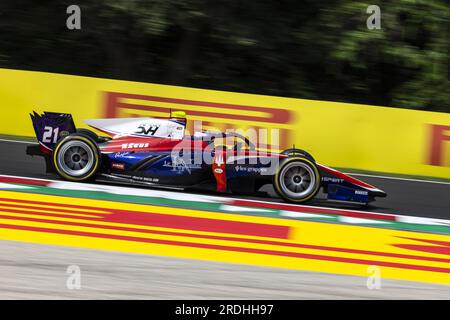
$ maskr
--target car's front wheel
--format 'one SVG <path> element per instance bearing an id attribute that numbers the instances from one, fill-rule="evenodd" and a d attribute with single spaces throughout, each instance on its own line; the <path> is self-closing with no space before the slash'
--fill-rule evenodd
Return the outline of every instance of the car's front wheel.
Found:
<path id="1" fill-rule="evenodd" d="M 80 134 L 73 134 L 66 137 L 59 142 L 54 150 L 53 161 L 55 167 L 58 174 L 66 180 L 75 181 L 85 181 L 91 179 L 95 174 L 100 166 L 101 156 L 97 145 L 90 137 Z"/>
<path id="2" fill-rule="evenodd" d="M 281 164 L 274 177 L 274 187 L 279 196 L 287 201 L 297 203 L 302 203 L 311 199 L 316 195 L 320 188 L 320 183 L 321 179 L 320 174 L 314 162 L 306 158 L 300 157 L 293 158 L 290 158 Z"/>

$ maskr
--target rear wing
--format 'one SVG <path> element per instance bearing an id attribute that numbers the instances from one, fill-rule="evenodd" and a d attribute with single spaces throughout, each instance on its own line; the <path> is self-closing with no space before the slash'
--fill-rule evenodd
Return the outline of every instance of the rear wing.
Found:
<path id="1" fill-rule="evenodd" d="M 62 138 L 77 131 L 71 114 L 49 112 L 45 112 L 41 115 L 33 111 L 30 115 L 36 136 L 40 146 L 40 150 L 44 153 L 49 154 L 53 151 L 58 141 Z"/>

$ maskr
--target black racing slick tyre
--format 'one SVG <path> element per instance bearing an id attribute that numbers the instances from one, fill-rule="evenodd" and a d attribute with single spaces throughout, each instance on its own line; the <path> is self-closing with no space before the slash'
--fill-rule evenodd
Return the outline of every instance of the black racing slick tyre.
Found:
<path id="1" fill-rule="evenodd" d="M 303 203 L 312 199 L 320 189 L 321 181 L 320 173 L 314 162 L 309 159 L 302 157 L 292 157 L 281 163 L 281 164 L 274 176 L 274 189 L 280 197 L 289 202 L 298 203 Z"/>
<path id="2" fill-rule="evenodd" d="M 295 149 L 291 148 L 293 149 L 288 149 L 283 151 L 282 154 L 288 155 L 289 157 L 293 157 L 297 156 L 300 157 L 304 157 L 312 161 L 313 162 L 315 162 L 315 160 L 311 154 L 304 150 L 300 149 Z"/>
<path id="3" fill-rule="evenodd" d="M 53 154 L 53 163 L 57 173 L 65 180 L 82 182 L 80 181 L 87 181 L 93 178 L 100 167 L 101 161 L 100 151 L 95 141 L 90 137 L 86 135 L 77 133 L 68 136 L 58 142 Z"/>
<path id="4" fill-rule="evenodd" d="M 112 138 L 106 137 L 101 137 L 99 136 L 94 132 L 88 129 L 80 128 L 76 130 L 76 133 L 87 136 L 97 143 L 102 143 L 107 141 L 111 139 Z"/>
<path id="5" fill-rule="evenodd" d="M 97 142 L 99 139 L 98 135 L 94 132 L 88 129 L 80 128 L 75 131 L 79 134 L 84 135 L 90 138 L 94 141 Z"/>

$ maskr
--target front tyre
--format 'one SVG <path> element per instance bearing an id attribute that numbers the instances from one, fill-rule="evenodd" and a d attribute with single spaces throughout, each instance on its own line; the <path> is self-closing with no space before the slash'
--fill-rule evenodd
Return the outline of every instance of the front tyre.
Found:
<path id="1" fill-rule="evenodd" d="M 100 165 L 101 158 L 99 149 L 95 142 L 90 137 L 80 134 L 73 134 L 66 137 L 59 142 L 54 150 L 53 159 L 54 165 L 59 176 L 70 181 L 86 181 L 94 177 Z"/>
<path id="2" fill-rule="evenodd" d="M 297 203 L 303 203 L 311 199 L 316 195 L 320 188 L 320 183 L 321 179 L 320 174 L 315 164 L 307 158 L 299 157 L 290 158 L 281 164 L 274 177 L 274 186 L 276 191 L 280 197 L 287 201 Z"/>

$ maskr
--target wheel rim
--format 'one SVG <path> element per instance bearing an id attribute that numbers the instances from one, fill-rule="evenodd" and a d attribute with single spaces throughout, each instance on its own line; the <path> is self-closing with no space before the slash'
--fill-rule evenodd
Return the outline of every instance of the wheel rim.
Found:
<path id="1" fill-rule="evenodd" d="M 89 145 L 84 142 L 80 141 L 69 141 L 62 146 L 58 154 L 58 164 L 61 170 L 69 176 L 78 177 L 82 176 L 86 174 L 91 170 L 95 163 L 94 156 L 92 149 Z"/>
<path id="2" fill-rule="evenodd" d="M 305 163 L 301 162 L 293 162 L 286 165 L 281 171 L 279 176 L 279 180 L 283 193 L 289 197 L 299 199 L 304 198 L 314 192 L 316 185 L 316 174 L 311 166 Z"/>

